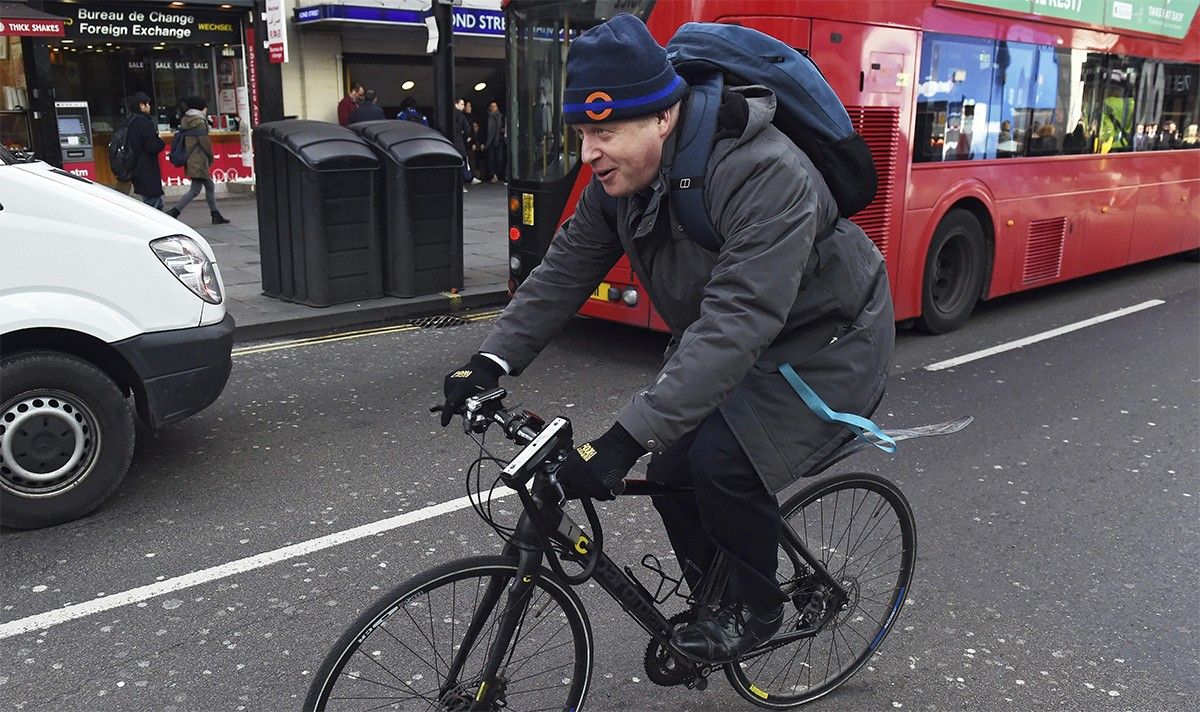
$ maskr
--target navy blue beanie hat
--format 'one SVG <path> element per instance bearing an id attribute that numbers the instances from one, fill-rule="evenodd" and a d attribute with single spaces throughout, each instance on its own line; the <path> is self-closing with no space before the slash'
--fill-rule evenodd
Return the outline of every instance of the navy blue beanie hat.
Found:
<path id="1" fill-rule="evenodd" d="M 602 24 L 588 30 L 571 44 L 566 63 L 566 84 L 563 109 L 565 123 L 571 125 L 632 118 L 649 115 L 673 105 L 686 94 L 688 87 L 667 59 L 666 50 L 655 41 L 642 21 L 633 15 L 619 14 Z"/>

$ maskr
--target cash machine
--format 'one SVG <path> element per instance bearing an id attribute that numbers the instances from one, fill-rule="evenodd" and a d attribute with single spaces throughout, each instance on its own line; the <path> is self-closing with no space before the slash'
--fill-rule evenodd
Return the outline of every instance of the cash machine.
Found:
<path id="1" fill-rule="evenodd" d="M 61 101 L 55 103 L 62 162 L 64 170 L 91 180 L 96 179 L 91 120 L 87 102 L 77 101 Z"/>

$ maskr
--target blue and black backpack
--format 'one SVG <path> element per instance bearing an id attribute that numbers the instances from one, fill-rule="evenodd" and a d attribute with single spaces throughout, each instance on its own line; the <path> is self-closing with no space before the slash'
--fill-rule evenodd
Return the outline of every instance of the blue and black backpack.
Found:
<path id="1" fill-rule="evenodd" d="M 203 135 L 208 131 L 205 127 L 193 129 L 181 129 L 174 135 L 170 149 L 168 153 L 168 161 L 173 165 L 179 167 L 186 167 L 191 154 L 200 148 L 200 143 L 196 142 L 189 151 L 186 147 L 186 137 L 198 137 Z"/>
<path id="2" fill-rule="evenodd" d="M 879 182 L 869 147 L 853 127 L 845 107 L 810 58 L 780 41 L 753 29 L 728 24 L 688 22 L 681 27 L 667 45 L 668 59 L 692 87 L 671 172 L 671 206 L 690 238 L 708 249 L 718 250 L 722 241 L 711 223 L 703 200 L 706 169 L 716 131 L 718 111 L 726 76 L 740 84 L 764 85 L 774 93 L 778 102 L 773 124 L 806 153 L 823 177 L 836 200 L 841 217 L 849 217 L 866 207 L 874 198 Z"/>

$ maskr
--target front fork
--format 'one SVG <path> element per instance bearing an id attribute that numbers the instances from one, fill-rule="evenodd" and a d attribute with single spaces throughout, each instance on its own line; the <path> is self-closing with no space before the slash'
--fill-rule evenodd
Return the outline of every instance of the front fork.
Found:
<path id="1" fill-rule="evenodd" d="M 507 587 L 507 595 L 500 616 L 497 630 L 487 654 L 478 689 L 470 710 L 484 711 L 494 709 L 493 701 L 503 686 L 496 678 L 501 666 L 511 654 L 515 637 L 524 621 L 527 607 L 533 592 L 535 580 L 542 563 L 543 551 L 536 543 L 539 539 L 535 526 L 526 514 L 521 516 L 514 538 L 505 546 L 504 555 L 518 557 L 517 572 L 505 588 L 503 578 L 495 577 L 489 582 L 465 634 L 461 645 L 452 662 L 442 692 L 443 696 L 456 687 L 463 666 L 485 624 L 488 620 Z"/>

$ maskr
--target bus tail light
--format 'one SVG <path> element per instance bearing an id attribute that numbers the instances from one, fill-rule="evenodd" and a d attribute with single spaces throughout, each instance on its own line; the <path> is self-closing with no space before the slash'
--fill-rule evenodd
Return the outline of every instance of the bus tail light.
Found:
<path id="1" fill-rule="evenodd" d="M 517 283 L 515 279 L 510 278 L 507 283 L 508 291 L 508 295 L 510 299 L 514 295 L 517 288 Z"/>
<path id="2" fill-rule="evenodd" d="M 621 295 L 622 302 L 631 307 L 636 306 L 639 300 L 639 296 L 637 290 L 629 286 L 628 288 L 624 289 Z"/>
<path id="3" fill-rule="evenodd" d="M 521 238 L 521 232 L 519 228 L 515 226 L 510 227 L 509 233 L 509 237 L 510 241 L 514 243 L 518 243 Z"/>
<path id="4" fill-rule="evenodd" d="M 511 214 L 517 214 L 521 209 L 521 202 L 519 198 L 515 196 L 510 196 L 509 203 L 509 209 Z"/>
<path id="5" fill-rule="evenodd" d="M 522 264 L 519 255 L 512 255 L 509 262 L 510 270 L 514 273 L 519 273 L 521 269 Z"/>

